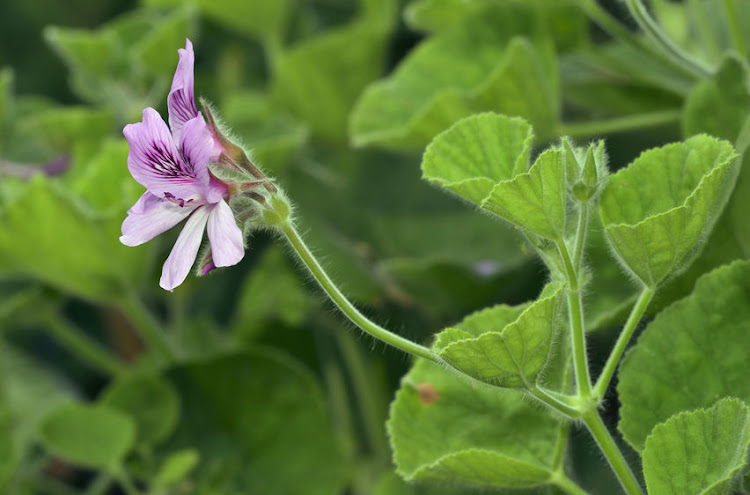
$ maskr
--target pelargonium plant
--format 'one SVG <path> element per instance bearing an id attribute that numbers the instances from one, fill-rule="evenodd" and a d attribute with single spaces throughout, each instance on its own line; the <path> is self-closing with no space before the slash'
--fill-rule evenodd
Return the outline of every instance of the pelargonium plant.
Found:
<path id="1" fill-rule="evenodd" d="M 0 493 L 168 495 L 249 494 L 292 495 L 463 495 L 478 493 L 677 495 L 750 494 L 750 380 L 746 379 L 750 336 L 750 159 L 750 18 L 738 0 L 623 0 L 620 10 L 595 0 L 446 0 L 319 2 L 213 0 L 192 5 L 153 0 L 95 30 L 45 29 L 44 38 L 71 69 L 71 90 L 90 107 L 60 108 L 43 99 L 12 95 L 12 72 L 0 74 Z M 198 14 L 209 23 L 197 57 L 192 45 Z M 195 96 L 195 81 L 216 104 Z M 64 171 L 33 163 L 66 163 Z M 165 92 L 167 119 L 158 113 Z"/>
<path id="2" fill-rule="evenodd" d="M 449 403 L 461 387 L 501 409 L 503 395 L 521 391 L 545 409 L 538 420 L 566 432 L 570 423 L 580 423 L 589 431 L 627 494 L 643 493 L 640 482 L 598 412 L 627 344 L 659 287 L 695 257 L 713 228 L 738 175 L 738 156 L 731 143 L 703 135 L 646 152 L 620 172 L 610 176 L 604 142 L 581 147 L 566 138 L 532 157 L 533 129 L 525 120 L 487 112 L 464 118 L 436 137 L 424 153 L 422 168 L 424 178 L 516 227 L 549 268 L 549 282 L 537 300 L 518 307 L 496 306 L 475 314 L 438 334 L 430 347 L 410 341 L 371 321 L 350 302 L 316 259 L 296 229 L 289 201 L 280 188 L 258 170 L 241 147 L 225 138 L 208 109 L 210 127 L 196 108 L 193 97 L 192 44 L 186 41 L 168 99 L 170 131 L 154 109 L 145 109 L 142 122 L 126 126 L 124 133 L 131 146 L 127 164 L 134 178 L 147 189 L 124 221 L 121 241 L 130 246 L 145 242 L 189 217 L 163 269 L 161 286 L 171 291 L 183 281 L 195 260 L 206 224 L 211 248 L 198 271 L 237 264 L 243 256 L 243 233 L 262 226 L 282 233 L 315 280 L 344 316 L 370 335 L 419 359 L 413 374 L 421 377 L 412 391 L 402 390 L 393 406 L 390 430 L 398 471 L 408 479 L 518 488 L 552 485 L 568 493 L 584 493 L 566 474 L 561 452 L 534 452 L 530 460 L 511 459 L 483 447 L 481 438 L 442 439 L 446 446 L 459 441 L 462 449 L 428 460 L 420 453 L 419 436 L 406 433 L 423 428 L 425 422 L 446 422 L 446 411 L 459 406 Z M 648 438 L 634 437 L 643 454 L 645 483 L 657 494 L 676 483 L 691 487 L 698 476 L 709 490 L 732 486 L 746 456 L 731 456 L 731 472 L 715 472 L 715 460 L 728 447 L 717 440 L 725 437 L 743 453 L 750 443 L 750 408 L 737 399 L 726 399 L 705 410 L 679 413 L 656 427 Z M 642 289 L 599 377 L 593 382 L 587 356 L 583 295 L 590 275 L 586 270 L 586 248 L 593 216 L 597 211 L 613 257 Z M 691 465 L 697 455 L 706 467 Z M 689 464 L 692 475 L 682 473 Z M 521 431 L 516 441 L 525 442 Z"/>

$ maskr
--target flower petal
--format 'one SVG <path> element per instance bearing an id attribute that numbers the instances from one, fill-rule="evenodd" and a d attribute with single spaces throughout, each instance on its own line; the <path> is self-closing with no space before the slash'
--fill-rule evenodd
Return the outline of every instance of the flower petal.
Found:
<path id="1" fill-rule="evenodd" d="M 159 197 L 154 195 L 149 191 L 147 189 L 137 201 L 127 212 L 129 214 L 140 214 L 144 213 L 154 205 L 160 201 Z"/>
<path id="2" fill-rule="evenodd" d="M 143 122 L 126 125 L 123 132 L 130 145 L 128 160 L 128 168 L 135 180 L 144 186 L 153 194 L 162 198 L 166 197 L 167 193 L 177 198 L 198 200 L 203 198 L 203 193 L 205 186 L 196 173 L 194 164 L 186 164 L 180 155 L 166 125 L 157 112 L 152 108 L 146 108 L 143 112 Z"/>
<path id="3" fill-rule="evenodd" d="M 202 239 L 209 213 L 206 207 L 200 207 L 195 210 L 186 223 L 177 240 L 169 256 L 164 264 L 162 274 L 160 281 L 160 286 L 165 289 L 171 291 L 185 280 L 195 261 Z"/>
<path id="4" fill-rule="evenodd" d="M 243 235 L 241 230 L 237 225 L 234 215 L 226 202 L 222 200 L 215 204 L 207 207 L 211 209 L 208 219 L 208 235 L 211 246 L 213 261 L 216 267 L 221 267 L 230 266 L 236 264 L 243 258 L 244 254 Z"/>
<path id="5" fill-rule="evenodd" d="M 183 130 L 183 126 L 190 120 L 199 115 L 194 100 L 194 53 L 192 44 L 190 40 L 186 38 L 186 48 L 178 50 L 179 60 L 173 80 L 171 88 L 167 101 L 169 116 L 169 124 L 176 142 L 180 142 L 180 136 Z"/>
<path id="6" fill-rule="evenodd" d="M 196 178 L 200 184 L 204 186 L 203 197 L 207 196 L 207 190 L 209 183 L 209 176 L 208 163 L 213 150 L 214 139 L 202 116 L 199 115 L 188 121 L 184 126 L 181 138 L 178 142 L 181 156 L 186 167 Z"/>
<path id="7" fill-rule="evenodd" d="M 128 217 L 123 221 L 121 243 L 127 246 L 136 246 L 144 243 L 152 239 L 156 236 L 170 229 L 190 214 L 194 209 L 186 207 L 182 208 L 176 204 L 166 201 L 160 201 L 146 205 L 144 203 L 152 201 L 146 195 L 151 194 L 146 192 L 128 212 Z"/>

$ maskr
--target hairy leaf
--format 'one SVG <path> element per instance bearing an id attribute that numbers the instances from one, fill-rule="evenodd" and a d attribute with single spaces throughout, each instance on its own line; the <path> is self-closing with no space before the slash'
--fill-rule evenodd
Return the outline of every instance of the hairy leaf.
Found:
<path id="1" fill-rule="evenodd" d="M 745 465 L 750 439 L 750 408 L 743 402 L 736 399 L 722 399 L 710 408 L 677 414 L 657 426 L 647 438 L 643 455 L 643 469 L 649 493 L 668 495 L 696 494 L 705 495 L 718 495 L 732 492 L 734 480 Z"/>
<path id="2" fill-rule="evenodd" d="M 733 148 L 729 143 L 701 134 L 687 140 L 647 151 L 626 168 L 612 176 L 600 199 L 600 213 L 607 237 L 620 262 L 647 286 L 655 286 L 672 274 L 686 267 L 701 248 L 727 200 L 737 174 L 738 166 Z"/>
<path id="3" fill-rule="evenodd" d="M 619 427 L 628 443 L 638 450 L 642 450 L 648 434 L 658 424 L 680 411 L 710 406 L 717 398 L 731 396 L 750 401 L 750 383 L 746 374 L 747 349 L 750 344 L 750 262 L 738 261 L 715 270 L 699 279 L 692 294 L 669 307 L 658 315 L 647 327 L 632 350 L 627 354 L 621 366 L 618 388 L 619 396 L 622 405 Z"/>

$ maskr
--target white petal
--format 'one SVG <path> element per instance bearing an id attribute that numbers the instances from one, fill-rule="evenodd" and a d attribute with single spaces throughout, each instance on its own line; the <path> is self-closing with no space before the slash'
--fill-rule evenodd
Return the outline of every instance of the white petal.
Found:
<path id="1" fill-rule="evenodd" d="M 243 234 L 237 224 L 231 209 L 226 202 L 222 200 L 215 204 L 208 206 L 211 210 L 208 220 L 208 235 L 211 246 L 213 261 L 216 267 L 223 267 L 237 264 L 244 256 Z"/>
<path id="2" fill-rule="evenodd" d="M 119 240 L 126 246 L 136 246 L 144 243 L 152 239 L 156 236 L 170 229 L 190 214 L 194 209 L 187 207 L 182 208 L 177 205 L 167 201 L 152 201 L 147 191 L 128 212 L 128 216 L 122 224 L 122 235 Z"/>
<path id="3" fill-rule="evenodd" d="M 165 289 L 171 291 L 185 280 L 193 265 L 200 247 L 209 212 L 205 207 L 200 207 L 195 210 L 186 223 L 164 265 L 160 282 L 160 286 Z"/>

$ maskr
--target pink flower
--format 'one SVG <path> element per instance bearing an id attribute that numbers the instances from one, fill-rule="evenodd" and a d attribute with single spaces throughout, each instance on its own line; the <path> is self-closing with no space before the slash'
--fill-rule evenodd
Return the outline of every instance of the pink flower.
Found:
<path id="1" fill-rule="evenodd" d="M 153 107 L 144 109 L 142 122 L 126 125 L 123 132 L 130 145 L 128 167 L 134 179 L 148 189 L 128 212 L 128 217 L 123 221 L 120 241 L 127 246 L 137 246 L 168 230 L 184 219 L 188 219 L 163 267 L 160 286 L 171 291 L 185 280 L 194 263 L 203 238 L 204 229 L 208 233 L 213 263 L 217 267 L 232 266 L 244 257 L 243 235 L 226 200 L 229 196 L 227 185 L 211 175 L 207 163 L 217 160 L 223 149 L 196 108 L 194 98 L 194 55 L 191 42 L 186 39 L 186 48 L 178 50 L 179 61 L 168 98 L 169 128 Z"/>

